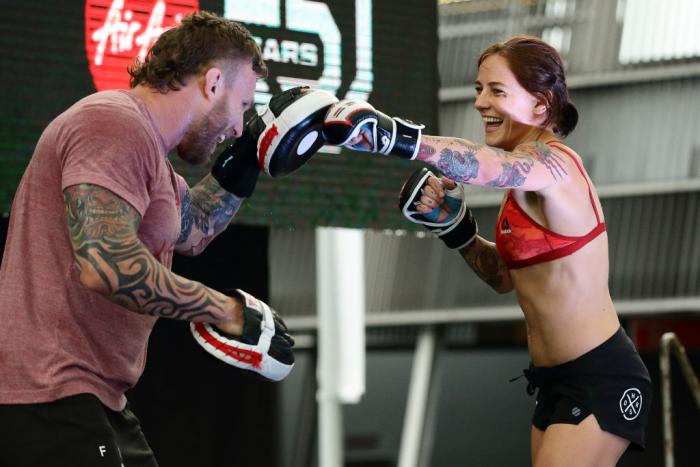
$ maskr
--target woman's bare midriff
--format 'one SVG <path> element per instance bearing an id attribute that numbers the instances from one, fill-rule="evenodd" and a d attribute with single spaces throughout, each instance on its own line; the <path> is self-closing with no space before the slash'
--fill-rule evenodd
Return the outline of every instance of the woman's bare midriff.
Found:
<path id="1" fill-rule="evenodd" d="M 608 265 L 607 234 L 602 234 L 574 254 L 556 260 L 510 271 L 519 303 L 524 313 L 528 331 L 528 348 L 534 366 L 553 366 L 573 360 L 598 346 L 614 334 L 620 325 L 608 288 Z"/>

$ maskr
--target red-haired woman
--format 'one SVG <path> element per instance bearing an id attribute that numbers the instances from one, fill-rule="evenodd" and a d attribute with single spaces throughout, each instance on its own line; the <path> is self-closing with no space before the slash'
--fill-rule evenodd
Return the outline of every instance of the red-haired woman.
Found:
<path id="1" fill-rule="evenodd" d="M 326 133 L 332 143 L 424 161 L 442 172 L 441 181 L 425 168 L 413 174 L 402 189 L 401 206 L 405 216 L 433 230 L 449 247 L 457 249 L 478 276 L 500 293 L 515 291 L 527 324 L 531 367 L 526 372 L 529 393 L 538 390 L 531 432 L 532 463 L 536 466 L 614 466 L 628 446 L 642 448 L 651 395 L 650 375 L 620 323 L 608 289 L 609 262 L 608 243 L 603 213 L 596 191 L 577 154 L 560 141 L 576 127 L 579 113 L 570 101 L 561 58 L 555 50 L 540 39 L 529 36 L 518 36 L 485 49 L 478 62 L 475 105 L 483 120 L 486 144 L 455 138 L 421 135 L 420 126 L 400 119 L 390 119 L 376 110 L 376 123 L 368 124 L 368 109 L 342 101 L 328 112 Z M 477 234 L 477 226 L 464 202 L 462 183 L 505 190 L 493 244 Z M 342 118 L 347 132 L 339 137 Z"/>

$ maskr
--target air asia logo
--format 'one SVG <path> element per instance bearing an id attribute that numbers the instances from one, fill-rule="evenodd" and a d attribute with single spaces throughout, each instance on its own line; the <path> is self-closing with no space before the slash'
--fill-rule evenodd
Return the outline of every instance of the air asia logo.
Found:
<path id="1" fill-rule="evenodd" d="M 152 43 L 165 31 L 179 24 L 183 16 L 199 9 L 198 0 L 159 1 L 117 0 L 87 0 L 85 7 L 85 39 L 87 56 L 95 87 L 99 90 L 128 88 L 129 78 L 127 67 L 132 64 L 135 58 L 144 59 Z"/>
<path id="2" fill-rule="evenodd" d="M 249 28 L 260 46 L 269 71 L 268 80 L 259 80 L 256 89 L 256 103 L 261 104 L 267 103 L 271 95 L 298 85 L 307 85 L 313 88 L 326 90 L 340 98 L 367 100 L 373 88 L 372 13 L 372 0 L 336 1 L 328 4 L 320 1 L 298 0 L 224 0 L 224 16 L 243 23 Z"/>

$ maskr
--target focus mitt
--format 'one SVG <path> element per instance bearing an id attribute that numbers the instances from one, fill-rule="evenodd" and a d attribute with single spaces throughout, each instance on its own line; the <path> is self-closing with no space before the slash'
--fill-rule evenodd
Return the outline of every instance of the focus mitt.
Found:
<path id="1" fill-rule="evenodd" d="M 274 381 L 279 381 L 285 378 L 290 372 L 294 365 L 294 356 L 292 350 L 295 341 L 287 332 L 286 324 L 267 304 L 242 290 L 237 289 L 226 293 L 227 295 L 239 297 L 243 301 L 244 317 L 244 327 L 242 336 L 233 336 L 225 333 L 209 323 L 191 322 L 190 329 L 195 339 L 208 353 L 230 365 L 259 374 L 266 379 Z"/>
<path id="2" fill-rule="evenodd" d="M 313 90 L 307 87 L 297 87 L 285 91 L 272 97 L 260 115 L 265 127 L 257 140 L 257 150 L 259 166 L 264 172 L 273 177 L 278 177 L 290 174 L 307 162 L 326 142 L 322 134 L 322 128 L 326 112 L 330 106 L 339 100 L 330 93 L 320 90 Z"/>

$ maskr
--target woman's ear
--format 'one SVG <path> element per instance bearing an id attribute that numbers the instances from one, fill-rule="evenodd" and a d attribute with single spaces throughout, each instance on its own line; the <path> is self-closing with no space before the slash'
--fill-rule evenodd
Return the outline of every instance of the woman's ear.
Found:
<path id="1" fill-rule="evenodd" d="M 549 109 L 549 104 L 550 100 L 548 99 L 549 95 L 536 95 L 537 100 L 533 111 L 535 115 L 540 116 L 546 115 Z M 548 91 L 547 94 L 551 94 L 551 91 Z"/>
<path id="2" fill-rule="evenodd" d="M 546 103 L 542 102 L 538 102 L 534 107 L 534 111 L 535 115 L 540 116 L 544 115 L 548 112 L 548 107 Z"/>

